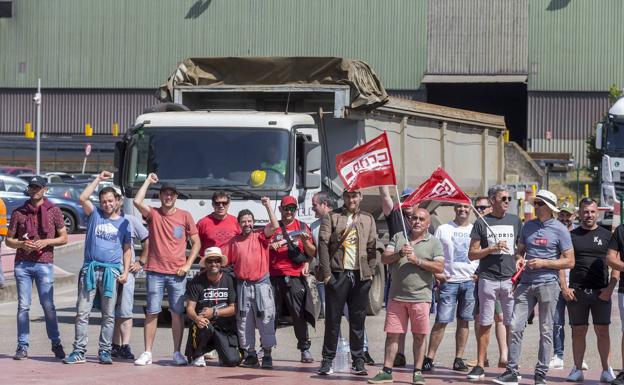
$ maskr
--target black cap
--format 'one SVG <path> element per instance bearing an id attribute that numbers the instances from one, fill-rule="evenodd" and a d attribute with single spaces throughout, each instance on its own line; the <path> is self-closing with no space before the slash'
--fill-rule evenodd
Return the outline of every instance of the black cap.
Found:
<path id="1" fill-rule="evenodd" d="M 45 177 L 39 176 L 34 176 L 28 181 L 28 185 L 31 186 L 37 186 L 42 188 L 47 186 L 47 180 Z"/>
<path id="2" fill-rule="evenodd" d="M 170 190 L 174 191 L 178 196 L 179 194 L 179 193 L 175 184 L 167 182 L 163 183 L 162 183 L 159 191 L 162 192 L 166 190 Z"/>

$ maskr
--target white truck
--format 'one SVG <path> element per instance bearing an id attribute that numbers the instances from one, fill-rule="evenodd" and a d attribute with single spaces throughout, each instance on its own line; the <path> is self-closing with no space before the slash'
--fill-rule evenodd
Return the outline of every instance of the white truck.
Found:
<path id="1" fill-rule="evenodd" d="M 619 98 L 609 110 L 607 115 L 603 121 L 597 124 L 596 133 L 596 149 L 603 149 L 603 155 L 601 163 L 601 206 L 613 209 L 616 203 L 620 203 L 620 198 L 624 191 L 624 98 Z"/>
<path id="2" fill-rule="evenodd" d="M 266 213 L 260 203 L 260 196 L 269 196 L 276 210 L 280 199 L 286 195 L 296 196 L 299 202 L 298 218 L 308 224 L 315 220 L 311 207 L 311 195 L 322 190 L 329 191 L 339 201 L 343 188 L 335 169 L 335 155 L 368 141 L 385 131 L 388 135 L 400 189 L 421 184 L 437 166 L 444 166 L 468 194 L 482 194 L 489 184 L 502 182 L 504 162 L 502 133 L 506 126 L 502 117 L 460 110 L 388 97 L 376 76 L 366 64 L 334 58 L 218 58 L 214 59 L 186 59 L 161 91 L 168 103 L 156 106 L 136 119 L 136 123 L 117 144 L 115 153 L 116 181 L 127 198 L 132 198 L 150 172 L 156 172 L 160 180 L 175 183 L 183 195 L 176 205 L 190 212 L 196 221 L 211 212 L 210 199 L 215 190 L 227 190 L 232 196 L 230 211 L 234 215 L 243 208 L 252 210 L 259 225 L 267 222 Z M 383 267 L 379 264 L 370 294 L 369 313 L 376 314 L 383 304 L 384 280 Z M 377 188 L 366 190 L 362 208 L 379 217 L 380 230 L 385 228 Z M 148 204 L 158 206 L 157 184 L 147 195 Z M 126 212 L 134 210 L 130 199 L 126 199 Z M 257 79 L 243 79 L 249 73 L 256 74 Z M 288 79 L 282 78 L 285 70 L 290 74 Z M 266 69 L 267 59 L 273 65 Z"/>

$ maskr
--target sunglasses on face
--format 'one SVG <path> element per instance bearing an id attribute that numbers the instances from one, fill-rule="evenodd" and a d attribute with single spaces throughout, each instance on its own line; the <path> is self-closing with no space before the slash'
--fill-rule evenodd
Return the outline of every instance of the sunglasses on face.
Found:
<path id="1" fill-rule="evenodd" d="M 475 208 L 479 211 L 483 211 L 491 207 L 492 206 L 487 205 L 489 206 L 476 206 Z"/>
<path id="2" fill-rule="evenodd" d="M 282 207 L 282 210 L 286 212 L 295 212 L 297 211 L 297 207 L 295 206 L 285 206 L 287 207 Z"/>
<path id="3" fill-rule="evenodd" d="M 501 197 L 500 200 L 502 202 L 511 202 L 512 198 L 508 196 L 504 197 Z"/>
<path id="4" fill-rule="evenodd" d="M 538 201 L 536 199 L 533 203 L 534 206 L 537 207 L 541 207 L 546 205 L 546 203 L 542 201 Z"/>
<path id="5" fill-rule="evenodd" d="M 225 207 L 229 205 L 229 202 L 223 201 L 215 201 L 217 202 L 213 202 L 213 205 L 217 207 Z"/>

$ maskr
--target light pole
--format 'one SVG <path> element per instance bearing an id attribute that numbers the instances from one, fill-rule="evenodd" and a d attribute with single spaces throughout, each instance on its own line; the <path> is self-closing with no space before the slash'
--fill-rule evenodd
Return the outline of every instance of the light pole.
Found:
<path id="1" fill-rule="evenodd" d="M 36 126 L 37 124 L 36 131 L 36 174 L 39 175 L 41 170 L 40 169 L 40 149 L 41 127 L 41 80 L 39 77 L 38 81 L 37 92 L 33 98 L 37 108 L 36 115 Z"/>

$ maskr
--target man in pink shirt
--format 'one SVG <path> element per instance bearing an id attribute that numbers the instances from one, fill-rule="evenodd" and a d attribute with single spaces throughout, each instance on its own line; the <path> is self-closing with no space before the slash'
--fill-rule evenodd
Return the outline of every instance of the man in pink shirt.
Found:
<path id="1" fill-rule="evenodd" d="M 213 212 L 201 219 L 197 224 L 198 233 L 201 243 L 200 255 L 204 255 L 206 248 L 211 247 L 219 247 L 226 256 L 231 259 L 229 254 L 228 245 L 233 237 L 241 233 L 241 229 L 236 217 L 227 213 L 230 205 L 230 195 L 225 191 L 218 191 L 213 194 L 212 199 Z"/>
<path id="2" fill-rule="evenodd" d="M 230 247 L 230 255 L 232 255 L 232 263 L 237 280 L 237 324 L 240 346 L 245 352 L 245 356 L 241 366 L 248 367 L 258 367 L 259 364 L 255 348 L 255 329 L 258 329 L 264 354 L 261 368 L 272 369 L 272 363 L 271 350 L 276 344 L 274 323 L 275 319 L 275 306 L 271 286 L 269 272 L 269 256 L 268 247 L 270 238 L 279 226 L 271 207 L 269 198 L 263 197 L 261 202 L 267 211 L 270 221 L 263 230 L 254 231 L 254 217 L 252 212 L 246 209 L 239 211 L 238 220 L 243 232 L 231 240 Z"/>
<path id="3" fill-rule="evenodd" d="M 199 252 L 200 246 L 200 241 L 194 221 L 190 213 L 174 206 L 179 194 L 175 185 L 170 183 L 161 183 L 159 195 L 161 203 L 161 208 L 154 208 L 148 205 L 144 201 L 146 193 L 150 185 L 158 183 L 157 174 L 151 173 L 137 192 L 133 202 L 135 206 L 147 220 L 149 228 L 149 250 L 144 269 L 146 271 L 147 305 L 144 332 L 145 350 L 135 362 L 135 365 L 145 366 L 152 363 L 152 349 L 157 327 L 157 319 L 160 312 L 165 289 L 168 294 L 169 309 L 172 317 L 172 330 L 174 346 L 173 359 L 177 365 L 184 365 L 188 363 L 186 358 L 180 351 L 184 325 L 183 321 L 184 303 L 186 287 L 186 277 Z M 185 256 L 187 240 L 190 240 L 192 246 L 188 258 Z"/>

